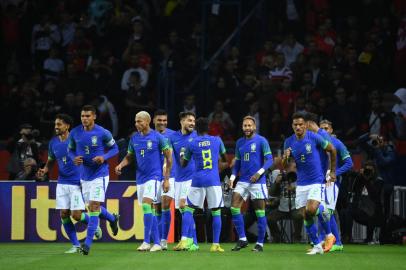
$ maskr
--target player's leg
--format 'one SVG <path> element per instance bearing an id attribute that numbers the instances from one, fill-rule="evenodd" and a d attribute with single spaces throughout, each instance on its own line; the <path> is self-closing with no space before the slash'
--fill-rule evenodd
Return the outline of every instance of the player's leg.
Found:
<path id="1" fill-rule="evenodd" d="M 155 198 L 153 202 L 153 207 L 152 212 L 153 218 L 152 220 L 151 235 L 153 243 L 154 243 L 150 250 L 152 252 L 159 251 L 163 250 L 160 244 L 161 240 L 160 226 L 159 225 L 161 214 L 161 204 L 162 186 L 162 182 L 160 181 L 155 181 Z"/>
<path id="2" fill-rule="evenodd" d="M 109 224 L 112 231 L 113 235 L 117 235 L 118 231 L 118 227 L 119 215 L 115 213 L 113 214 L 108 211 L 104 206 L 100 205 L 100 213 L 99 218 L 109 221 Z M 105 176 L 104 178 L 103 176 L 103 186 L 105 194 L 106 192 L 108 187 L 109 181 L 109 176 Z"/>
<path id="3" fill-rule="evenodd" d="M 268 197 L 267 189 L 266 184 L 250 184 L 249 188 L 250 196 L 253 200 L 253 204 L 257 218 L 258 233 L 258 237 L 257 242 L 255 246 L 251 251 L 259 252 L 263 252 L 263 246 L 266 232 L 267 222 L 265 214 L 265 201 Z"/>
<path id="4" fill-rule="evenodd" d="M 67 235 L 72 244 L 72 248 L 64 253 L 77 253 L 80 247 L 80 244 L 77 238 L 76 231 L 75 227 L 70 217 L 70 204 L 71 198 L 69 190 L 69 185 L 57 184 L 56 193 L 56 209 L 60 210 L 60 215 L 62 224 Z"/>
<path id="5" fill-rule="evenodd" d="M 212 219 L 213 239 L 213 243 L 210 249 L 211 252 L 225 252 L 220 246 L 220 237 L 222 224 L 221 215 L 221 208 L 224 207 L 223 194 L 222 190 L 220 186 L 211 186 L 206 188 L 206 196 L 208 208 L 211 209 Z"/>
<path id="6" fill-rule="evenodd" d="M 231 208 L 230 208 L 232 216 L 232 220 L 236 229 L 238 236 L 238 240 L 236 244 L 232 249 L 232 251 L 237 251 L 248 246 L 248 242 L 246 237 L 244 219 L 241 213 L 241 207 L 243 203 L 248 197 L 248 183 L 238 182 L 233 192 L 232 197 Z"/>
<path id="7" fill-rule="evenodd" d="M 152 204 L 156 197 L 155 188 L 155 184 L 156 180 L 150 180 L 142 184 L 137 185 L 137 195 L 139 203 L 142 207 L 143 211 L 144 231 L 144 240 L 142 244 L 136 249 L 139 251 L 149 251 L 151 247 L 150 244 L 152 224 L 153 223 Z"/>
<path id="8" fill-rule="evenodd" d="M 317 211 L 317 215 L 320 226 L 321 225 L 323 233 L 321 234 L 320 241 L 324 241 L 324 252 L 328 252 L 332 247 L 334 244 L 336 240 L 335 236 L 332 233 L 330 224 L 330 220 L 331 214 L 328 208 L 328 205 L 330 205 L 333 199 L 334 191 L 334 185 L 324 185 L 321 187 L 326 189 L 323 196 L 321 197 L 325 199 L 321 202 Z"/>
<path id="9" fill-rule="evenodd" d="M 329 191 L 329 205 L 327 205 L 328 210 L 329 208 L 330 214 L 330 224 L 331 230 L 336 240 L 335 244 L 332 247 L 330 251 L 342 251 L 343 249 L 343 245 L 341 241 L 340 231 L 336 220 L 335 210 L 338 196 L 339 190 L 338 186 L 335 184 L 332 186 L 335 187 L 331 190 L 333 190 L 332 195 Z"/>
<path id="10" fill-rule="evenodd" d="M 304 223 L 305 227 L 310 239 L 313 244 L 313 248 L 306 254 L 310 255 L 319 254 L 323 254 L 323 249 L 319 240 L 317 232 L 318 232 L 317 227 L 314 221 L 315 218 L 319 209 L 320 202 L 318 201 L 313 200 L 309 199 L 304 210 Z"/>
<path id="11" fill-rule="evenodd" d="M 171 221 L 171 210 L 170 208 L 172 201 L 175 197 L 175 181 L 174 177 L 169 179 L 170 187 L 168 192 L 164 192 L 162 196 L 162 211 L 161 222 L 158 222 L 158 225 L 160 225 L 161 231 L 161 245 L 165 251 L 167 248 L 167 242 L 168 234 L 170 229 Z"/>

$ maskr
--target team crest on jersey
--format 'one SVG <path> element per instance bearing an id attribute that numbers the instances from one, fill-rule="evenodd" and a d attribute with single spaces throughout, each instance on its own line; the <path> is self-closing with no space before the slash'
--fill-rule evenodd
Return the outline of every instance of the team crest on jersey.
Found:
<path id="1" fill-rule="evenodd" d="M 312 151 L 311 144 L 307 143 L 305 147 L 306 148 L 306 152 L 309 153 L 313 152 Z"/>
<path id="2" fill-rule="evenodd" d="M 193 141 L 193 138 L 189 138 L 188 141 L 189 142 Z"/>
<path id="3" fill-rule="evenodd" d="M 152 142 L 153 141 L 149 140 L 147 142 L 147 149 L 152 149 Z"/>
<path id="4" fill-rule="evenodd" d="M 97 136 L 92 136 L 91 138 L 92 144 L 93 146 L 97 146 Z"/>
<path id="5" fill-rule="evenodd" d="M 255 152 L 256 150 L 256 143 L 252 143 L 250 147 L 251 148 L 251 152 Z"/>

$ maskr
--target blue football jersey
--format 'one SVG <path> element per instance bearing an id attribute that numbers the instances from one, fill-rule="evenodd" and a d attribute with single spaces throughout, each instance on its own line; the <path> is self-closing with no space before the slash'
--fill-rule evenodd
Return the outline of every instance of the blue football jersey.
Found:
<path id="1" fill-rule="evenodd" d="M 185 151 L 189 144 L 197 135 L 195 131 L 189 134 L 184 134 L 179 130 L 170 136 L 170 141 L 172 145 L 174 156 L 174 166 L 176 167 L 175 182 L 181 182 L 191 180 L 193 176 L 195 169 L 195 165 L 193 159 L 189 161 L 186 167 L 182 167 L 180 161 L 180 152 Z"/>
<path id="2" fill-rule="evenodd" d="M 160 134 L 166 138 L 168 140 L 170 140 L 170 137 L 177 132 L 168 128 L 166 128 L 164 132 Z M 171 178 L 174 178 L 176 174 L 176 165 L 175 167 L 173 163 L 170 175 Z M 162 152 L 162 162 L 164 162 L 164 156 Z M 172 159 L 174 164 L 174 154 L 172 154 Z"/>
<path id="3" fill-rule="evenodd" d="M 310 131 L 305 131 L 304 138 L 298 139 L 295 134 L 286 139 L 284 143 L 284 150 L 291 148 L 291 154 L 295 161 L 297 170 L 297 185 L 303 186 L 304 185 L 323 183 L 325 179 L 325 176 L 322 170 L 319 151 L 321 151 L 327 147 L 328 142 L 320 136 Z"/>
<path id="4" fill-rule="evenodd" d="M 253 137 L 248 139 L 244 137 L 239 139 L 236 144 L 235 155 L 236 159 L 241 161 L 240 174 L 239 181 L 244 182 L 250 182 L 250 178 L 260 169 L 262 168 L 264 164 L 266 159 L 272 158 L 272 154 L 269 145 L 268 141 L 263 137 L 257 134 L 256 133 Z M 257 183 L 264 184 L 266 180 L 264 173 L 257 181 Z"/>
<path id="5" fill-rule="evenodd" d="M 162 153 L 164 150 L 171 149 L 167 139 L 164 138 L 160 133 L 156 131 L 151 129 L 149 133 L 145 135 L 139 132 L 135 133 L 131 138 L 128 147 L 128 153 L 134 156 L 136 164 L 136 178 L 137 184 L 142 184 L 150 180 L 156 180 L 161 181 L 163 176 L 163 166 Z"/>
<path id="6" fill-rule="evenodd" d="M 220 186 L 219 168 L 218 166 L 220 155 L 226 152 L 224 145 L 220 137 L 213 136 L 207 135 L 201 136 L 196 136 L 189 144 L 186 149 L 184 158 L 187 160 L 193 159 L 195 163 L 195 172 L 193 176 L 192 183 L 192 187 L 199 187 Z"/>
<path id="7" fill-rule="evenodd" d="M 71 159 L 68 154 L 68 140 L 62 141 L 60 139 L 57 135 L 50 140 L 48 150 L 48 160 L 56 161 L 58 165 L 58 183 L 63 184 L 80 185 L 80 173 L 81 167 L 75 165 Z"/>
<path id="8" fill-rule="evenodd" d="M 320 152 L 319 150 L 321 164 L 323 173 L 324 173 L 325 176 L 329 167 L 329 157 L 327 153 L 326 153 L 322 148 Z M 320 128 L 319 129 L 317 133 L 319 135 L 325 140 L 331 143 L 331 137 L 329 133 L 325 130 Z"/>

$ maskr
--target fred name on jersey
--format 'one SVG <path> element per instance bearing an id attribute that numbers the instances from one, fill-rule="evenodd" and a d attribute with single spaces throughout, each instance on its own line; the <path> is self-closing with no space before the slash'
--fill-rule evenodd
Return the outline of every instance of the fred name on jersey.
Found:
<path id="1" fill-rule="evenodd" d="M 205 147 L 210 146 L 210 141 L 201 141 L 203 142 L 199 142 L 199 147 Z"/>

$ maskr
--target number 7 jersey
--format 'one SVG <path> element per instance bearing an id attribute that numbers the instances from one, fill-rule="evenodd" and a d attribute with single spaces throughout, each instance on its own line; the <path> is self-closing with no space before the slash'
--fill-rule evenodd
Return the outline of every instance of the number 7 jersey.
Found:
<path id="1" fill-rule="evenodd" d="M 219 137 L 207 135 L 201 136 L 196 136 L 190 143 L 186 149 L 186 152 L 184 158 L 187 160 L 193 159 L 195 163 L 195 172 L 193 176 L 192 183 L 192 187 L 199 187 L 220 186 L 219 168 L 218 165 L 220 156 L 226 152 L 224 145 L 222 141 Z"/>

